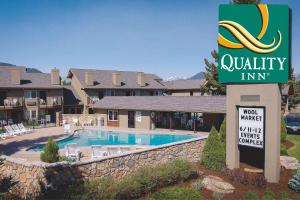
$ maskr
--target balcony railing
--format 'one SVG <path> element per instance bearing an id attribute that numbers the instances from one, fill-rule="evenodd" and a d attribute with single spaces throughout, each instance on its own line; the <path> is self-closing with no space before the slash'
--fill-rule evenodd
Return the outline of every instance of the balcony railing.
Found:
<path id="1" fill-rule="evenodd" d="M 101 100 L 97 97 L 90 97 L 89 100 L 90 105 L 91 104 L 95 104 Z"/>
<path id="2" fill-rule="evenodd" d="M 47 100 L 43 99 L 39 99 L 39 104 L 40 108 L 49 108 L 58 107 L 62 105 L 62 97 L 48 97 Z"/>
<path id="3" fill-rule="evenodd" d="M 12 109 L 19 108 L 23 106 L 23 98 L 15 97 L 17 98 L 10 98 L 4 99 L 3 103 L 4 101 L 3 105 L 0 105 L 0 108 L 3 109 Z"/>

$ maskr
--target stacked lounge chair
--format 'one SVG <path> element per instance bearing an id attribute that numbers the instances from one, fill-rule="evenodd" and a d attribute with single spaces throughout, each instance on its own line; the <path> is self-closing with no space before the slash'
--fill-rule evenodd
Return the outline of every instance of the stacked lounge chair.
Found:
<path id="1" fill-rule="evenodd" d="M 21 135 L 33 132 L 34 131 L 30 129 L 25 127 L 22 123 L 18 124 L 15 124 L 4 126 L 4 128 L 6 132 L 1 134 L 0 133 L 0 138 L 3 139 L 7 138 L 5 137 L 10 137 L 14 136 Z"/>

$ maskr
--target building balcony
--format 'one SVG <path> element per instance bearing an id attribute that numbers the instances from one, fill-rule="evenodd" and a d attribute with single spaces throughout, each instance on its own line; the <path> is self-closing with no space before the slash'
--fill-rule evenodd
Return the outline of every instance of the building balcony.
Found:
<path id="1" fill-rule="evenodd" d="M 47 100 L 43 99 L 39 99 L 39 107 L 43 109 L 59 108 L 62 106 L 62 97 L 48 97 Z"/>
<path id="2" fill-rule="evenodd" d="M 20 109 L 23 107 L 23 98 L 6 98 L 8 99 L 4 99 L 3 103 L 4 101 L 3 105 L 0 105 L 0 110 L 5 110 Z"/>

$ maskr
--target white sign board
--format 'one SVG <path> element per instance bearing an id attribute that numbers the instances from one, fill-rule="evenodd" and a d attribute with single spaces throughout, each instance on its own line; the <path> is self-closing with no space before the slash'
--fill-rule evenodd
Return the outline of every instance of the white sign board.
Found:
<path id="1" fill-rule="evenodd" d="M 141 111 L 136 111 L 135 113 L 135 117 L 137 122 L 141 122 L 142 120 L 142 116 Z"/>
<path id="2" fill-rule="evenodd" d="M 238 123 L 239 127 L 239 145 L 246 146 L 248 146 L 258 148 L 264 148 L 264 120 L 265 120 L 264 116 L 265 112 L 264 113 L 264 108 L 260 107 L 238 107 L 238 115 L 239 119 Z"/>

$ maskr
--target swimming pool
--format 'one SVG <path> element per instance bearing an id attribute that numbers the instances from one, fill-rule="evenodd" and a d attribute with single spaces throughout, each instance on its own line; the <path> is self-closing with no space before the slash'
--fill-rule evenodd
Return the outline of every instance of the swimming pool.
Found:
<path id="1" fill-rule="evenodd" d="M 64 139 L 57 142 L 59 148 L 61 149 L 65 148 L 65 145 L 71 143 L 76 143 L 80 147 L 85 147 L 95 145 L 147 145 L 154 146 L 166 144 L 185 140 L 195 138 L 191 135 L 187 135 L 179 134 L 181 135 L 165 134 L 159 134 L 137 133 L 114 132 L 108 131 L 86 130 L 77 130 L 78 136 L 76 133 L 72 136 Z M 45 145 L 38 145 L 28 149 L 35 151 L 42 151 Z"/>

